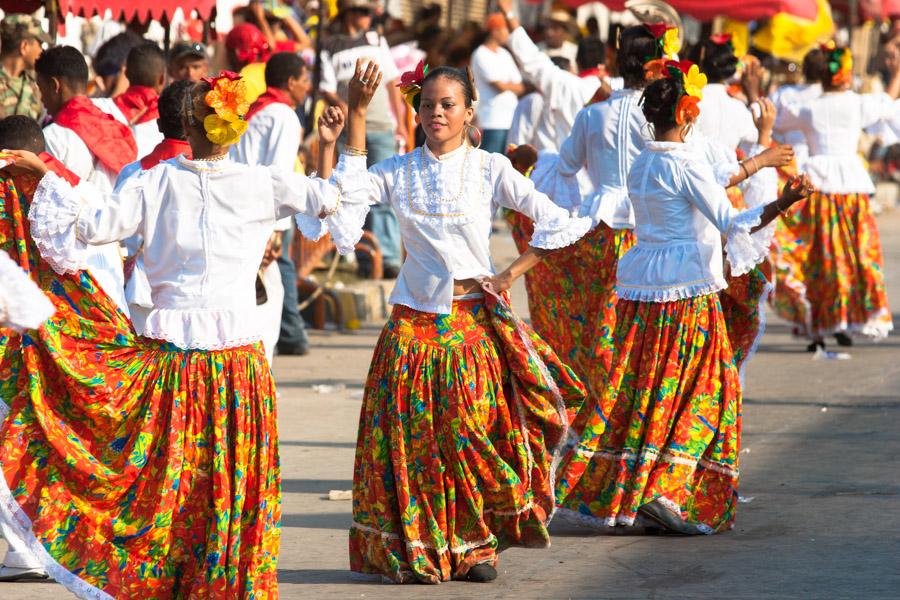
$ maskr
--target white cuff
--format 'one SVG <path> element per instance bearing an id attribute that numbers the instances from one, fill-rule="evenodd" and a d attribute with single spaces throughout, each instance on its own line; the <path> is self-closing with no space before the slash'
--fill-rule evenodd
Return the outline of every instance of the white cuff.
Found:
<path id="1" fill-rule="evenodd" d="M 369 179 L 365 157 L 341 154 L 330 180 L 341 192 L 334 210 L 323 220 L 340 254 L 344 255 L 352 252 L 362 236 L 364 223 L 369 210 Z"/>
<path id="2" fill-rule="evenodd" d="M 753 234 L 749 231 L 760 224 L 764 206 L 760 206 L 740 212 L 732 222 L 726 238 L 725 248 L 727 259 L 731 266 L 731 275 L 738 276 L 748 273 L 768 256 L 774 232 L 774 222 Z"/>
<path id="3" fill-rule="evenodd" d="M 54 314 L 55 310 L 51 302 L 23 270 L 4 252 L 0 250 L 0 279 L 4 283 L 0 289 L 0 326 L 8 326 L 18 331 L 29 329 L 35 329 Z"/>
<path id="4" fill-rule="evenodd" d="M 558 218 L 548 221 L 535 222 L 534 231 L 529 245 L 536 248 L 551 250 L 567 247 L 581 239 L 593 226 L 592 220 L 587 217 L 571 217 L 567 218 Z"/>
<path id="5" fill-rule="evenodd" d="M 31 234 L 42 257 L 59 274 L 74 273 L 85 268 L 87 256 L 87 245 L 77 238 L 78 217 L 84 205 L 79 196 L 67 182 L 52 172 L 47 172 L 39 183 L 33 197 L 28 216 L 31 226 Z"/>

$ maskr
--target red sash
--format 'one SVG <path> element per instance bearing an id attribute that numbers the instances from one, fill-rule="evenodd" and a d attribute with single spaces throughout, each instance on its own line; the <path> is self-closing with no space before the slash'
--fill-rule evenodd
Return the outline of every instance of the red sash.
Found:
<path id="1" fill-rule="evenodd" d="M 38 156 L 51 171 L 68 182 L 72 187 L 76 187 L 80 182 L 80 177 L 71 171 L 62 163 L 52 155 L 46 152 L 42 152 Z"/>
<path id="2" fill-rule="evenodd" d="M 140 163 L 143 170 L 147 170 L 157 165 L 161 162 L 177 156 L 183 154 L 190 159 L 192 155 L 191 147 L 187 141 L 165 138 L 147 155 L 141 159 Z"/>
<path id="3" fill-rule="evenodd" d="M 87 96 L 77 96 L 69 101 L 53 119 L 54 123 L 74 131 L 100 163 L 117 175 L 126 164 L 136 160 L 137 150 L 136 143 L 130 128 L 95 106 Z"/>
<path id="4" fill-rule="evenodd" d="M 159 95 L 154 89 L 142 86 L 132 85 L 122 94 L 112 99 L 116 105 L 121 111 L 131 125 L 135 125 L 158 119 L 159 117 L 158 105 Z"/>
<path id="5" fill-rule="evenodd" d="M 293 104 L 288 93 L 278 88 L 268 87 L 264 93 L 258 97 L 256 101 L 251 106 L 245 118 L 248 122 L 258 112 L 272 104 L 279 103 L 283 103 L 293 108 Z"/>

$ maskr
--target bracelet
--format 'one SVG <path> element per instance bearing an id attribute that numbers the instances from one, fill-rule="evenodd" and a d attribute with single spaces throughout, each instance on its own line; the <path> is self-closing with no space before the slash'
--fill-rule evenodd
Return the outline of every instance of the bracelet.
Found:
<path id="1" fill-rule="evenodd" d="M 749 171 L 744 163 L 745 162 L 740 162 L 740 167 L 743 171 L 745 175 L 745 178 L 749 179 L 751 175 L 750 175 Z"/>
<path id="2" fill-rule="evenodd" d="M 338 189 L 338 193 L 335 205 L 331 210 L 327 210 L 323 209 L 322 213 L 326 217 L 331 216 L 338 212 L 342 205 L 342 198 L 343 192 L 342 187 L 339 181 L 335 180 L 334 183 L 335 187 Z"/>
<path id="3" fill-rule="evenodd" d="M 367 149 L 363 148 L 359 148 L 352 146 L 347 145 L 344 149 L 344 153 L 353 156 L 367 156 Z"/>

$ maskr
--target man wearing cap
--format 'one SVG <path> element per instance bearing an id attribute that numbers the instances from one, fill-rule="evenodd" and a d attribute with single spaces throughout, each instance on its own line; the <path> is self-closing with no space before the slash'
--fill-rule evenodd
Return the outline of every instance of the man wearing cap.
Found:
<path id="1" fill-rule="evenodd" d="M 553 9 L 546 19 L 543 28 L 543 40 L 538 46 L 545 54 L 551 57 L 558 56 L 565 58 L 573 65 L 575 65 L 578 46 L 570 40 L 573 23 L 570 13 L 561 9 Z"/>
<path id="2" fill-rule="evenodd" d="M 201 42 L 179 42 L 174 45 L 170 51 L 169 57 L 168 70 L 171 80 L 176 81 L 181 80 L 193 82 L 198 82 L 208 74 L 209 64 L 206 48 Z"/>
<path id="3" fill-rule="evenodd" d="M 0 25 L 0 92 L 0 118 L 20 114 L 39 119 L 44 111 L 33 73 L 36 61 L 43 51 L 43 44 L 50 44 L 51 40 L 48 34 L 42 30 L 39 20 L 30 15 L 14 14 L 5 17 Z"/>
<path id="4" fill-rule="evenodd" d="M 384 83 L 376 90 L 367 112 L 366 131 L 367 162 L 369 166 L 391 157 L 396 153 L 397 138 L 407 139 L 404 104 L 396 84 L 399 74 L 385 39 L 375 31 L 371 30 L 373 3 L 366 0 L 338 0 L 338 13 L 335 18 L 340 30 L 325 37 L 322 44 L 320 92 L 331 104 L 346 108 L 349 83 L 354 74 L 357 59 L 374 60 L 381 68 Z M 382 249 L 385 276 L 394 278 L 399 271 L 401 260 L 399 225 L 390 207 L 386 205 L 375 205 L 367 216 L 366 229 L 375 235 Z M 361 265 L 363 271 L 368 265 Z"/>

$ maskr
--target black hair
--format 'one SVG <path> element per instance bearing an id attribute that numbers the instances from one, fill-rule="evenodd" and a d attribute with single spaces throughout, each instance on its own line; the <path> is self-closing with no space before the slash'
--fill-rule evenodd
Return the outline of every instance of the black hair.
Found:
<path id="1" fill-rule="evenodd" d="M 734 46 L 730 43 L 718 44 L 709 39 L 705 39 L 694 47 L 691 60 L 697 64 L 702 72 L 706 74 L 710 83 L 721 83 L 734 75 L 737 69 L 738 59 L 734 52 Z"/>
<path id="2" fill-rule="evenodd" d="M 147 87 L 154 87 L 165 74 L 167 65 L 164 52 L 155 43 L 147 42 L 134 47 L 128 53 L 126 64 L 126 75 L 130 84 Z"/>
<path id="3" fill-rule="evenodd" d="M 294 78 L 299 78 L 307 67 L 305 62 L 296 53 L 290 52 L 280 52 L 272 55 L 265 64 L 265 82 L 268 87 L 283 88 L 288 84 L 289 79 Z"/>
<path id="4" fill-rule="evenodd" d="M 471 107 L 476 97 L 474 85 L 467 71 L 447 66 L 441 66 L 429 70 L 423 81 L 422 85 L 423 89 L 426 83 L 432 80 L 443 77 L 454 81 L 460 84 L 463 89 L 466 107 Z M 418 111 L 418 100 L 421 95 L 417 96 L 415 109 Z"/>
<path id="5" fill-rule="evenodd" d="M 579 70 L 583 71 L 594 68 L 605 62 L 605 44 L 598 38 L 592 37 L 588 37 L 581 40 L 577 47 L 576 60 Z"/>
<path id="6" fill-rule="evenodd" d="M 193 82 L 181 80 L 173 82 L 164 89 L 160 95 L 158 103 L 159 117 L 159 128 L 165 138 L 182 140 L 186 139 L 183 123 L 185 104 L 190 95 Z"/>
<path id="7" fill-rule="evenodd" d="M 15 150 L 26 150 L 39 155 L 46 150 L 45 140 L 40 124 L 32 118 L 25 115 L 13 115 L 0 120 L 0 147 Z"/>
<path id="8" fill-rule="evenodd" d="M 86 88 L 89 75 L 88 67 L 84 57 L 78 50 L 70 46 L 57 46 L 44 51 L 36 61 L 35 68 L 36 73 L 48 79 L 54 77 L 66 82 L 71 87 L 79 91 Z"/>
<path id="9" fill-rule="evenodd" d="M 824 85 L 830 84 L 832 74 L 828 67 L 828 62 L 826 54 L 820 48 L 815 48 L 806 54 L 803 60 L 802 67 L 802 73 L 807 83 L 821 83 Z"/>
<path id="10" fill-rule="evenodd" d="M 682 93 L 682 83 L 672 78 L 665 78 L 654 81 L 645 88 L 640 101 L 645 118 L 653 127 L 655 132 L 659 133 L 667 131 L 676 126 L 675 113 L 676 104 Z"/>
<path id="11" fill-rule="evenodd" d="M 625 87 L 633 89 L 643 88 L 646 84 L 644 67 L 645 63 L 657 57 L 658 53 L 658 43 L 648 28 L 642 24 L 622 29 L 619 36 L 616 62 L 619 75 L 623 77 Z"/>
<path id="12" fill-rule="evenodd" d="M 23 41 L 31 39 L 37 39 L 23 26 L 19 26 L 3 31 L 0 35 L 0 55 L 5 56 L 19 52 L 19 46 Z"/>
<path id="13" fill-rule="evenodd" d="M 126 63 L 129 53 L 133 48 L 146 42 L 141 36 L 131 31 L 127 30 L 110 38 L 96 52 L 93 63 L 94 70 L 100 77 L 109 77 L 117 74 Z"/>
<path id="14" fill-rule="evenodd" d="M 560 69 L 567 71 L 571 71 L 571 61 L 567 58 L 563 56 L 553 56 L 549 58 L 553 64 Z"/>

